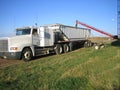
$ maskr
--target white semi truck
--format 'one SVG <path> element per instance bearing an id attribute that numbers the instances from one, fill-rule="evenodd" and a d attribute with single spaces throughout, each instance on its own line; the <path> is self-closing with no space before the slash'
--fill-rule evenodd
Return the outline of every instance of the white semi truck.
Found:
<path id="1" fill-rule="evenodd" d="M 21 59 L 27 61 L 31 60 L 33 57 L 48 54 L 53 53 L 53 52 L 57 54 L 66 53 L 73 50 L 73 48 L 82 44 L 82 45 L 86 42 L 88 41 L 88 39 L 90 36 L 91 30 L 86 28 L 78 28 L 70 26 L 59 24 L 51 24 L 53 25 L 48 25 L 37 27 L 29 27 L 17 28 L 16 31 L 16 36 L 11 37 L 7 38 L 0 38 L 0 57 L 10 59 Z"/>

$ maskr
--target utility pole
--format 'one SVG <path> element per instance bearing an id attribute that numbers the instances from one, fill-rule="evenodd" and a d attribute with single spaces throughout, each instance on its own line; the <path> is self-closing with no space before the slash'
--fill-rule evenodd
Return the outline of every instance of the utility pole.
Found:
<path id="1" fill-rule="evenodd" d="M 120 0 L 117 0 L 117 30 L 118 36 L 120 39 Z"/>

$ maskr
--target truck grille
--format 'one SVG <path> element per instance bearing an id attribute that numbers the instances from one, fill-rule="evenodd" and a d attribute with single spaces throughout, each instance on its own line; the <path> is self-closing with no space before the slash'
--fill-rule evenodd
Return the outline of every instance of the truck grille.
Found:
<path id="1" fill-rule="evenodd" d="M 8 40 L 0 40 L 0 52 L 4 51 L 8 51 Z"/>

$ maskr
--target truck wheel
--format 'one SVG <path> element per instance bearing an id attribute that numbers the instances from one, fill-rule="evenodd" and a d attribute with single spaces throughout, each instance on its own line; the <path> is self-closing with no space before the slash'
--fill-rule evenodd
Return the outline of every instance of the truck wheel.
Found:
<path id="1" fill-rule="evenodd" d="M 73 43 L 71 42 L 70 41 L 69 46 L 70 51 L 73 51 Z"/>
<path id="2" fill-rule="evenodd" d="M 68 44 L 64 44 L 63 49 L 64 49 L 64 53 L 70 52 L 68 51 L 70 50 Z"/>
<path id="3" fill-rule="evenodd" d="M 55 46 L 55 53 L 58 55 L 62 53 L 63 51 L 62 45 L 58 44 Z"/>
<path id="4" fill-rule="evenodd" d="M 88 46 L 88 41 L 87 41 L 84 43 L 84 47 L 87 48 Z"/>
<path id="5" fill-rule="evenodd" d="M 22 60 L 27 61 L 31 60 L 33 56 L 32 52 L 30 48 L 25 48 L 22 53 Z"/>
<path id="6" fill-rule="evenodd" d="M 84 43 L 84 47 L 91 47 L 92 46 L 92 42 L 91 41 L 87 41 Z"/>
<path id="7" fill-rule="evenodd" d="M 92 46 L 92 42 L 90 41 L 88 41 L 88 47 L 91 47 Z"/>

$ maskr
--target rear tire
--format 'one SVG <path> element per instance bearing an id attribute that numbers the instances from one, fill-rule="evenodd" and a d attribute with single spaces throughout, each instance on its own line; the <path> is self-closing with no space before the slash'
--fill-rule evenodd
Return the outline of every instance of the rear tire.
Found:
<path id="1" fill-rule="evenodd" d="M 73 51 L 73 42 L 71 42 L 70 41 L 69 46 L 70 51 Z"/>
<path id="2" fill-rule="evenodd" d="M 30 61 L 33 57 L 33 56 L 32 52 L 30 48 L 25 48 L 22 53 L 22 60 L 26 61 Z"/>
<path id="3" fill-rule="evenodd" d="M 55 53 L 58 55 L 62 54 L 63 50 L 62 45 L 61 44 L 57 44 L 55 47 Z"/>
<path id="4" fill-rule="evenodd" d="M 64 52 L 65 53 L 69 52 L 70 49 L 68 44 L 64 44 L 63 46 Z"/>

